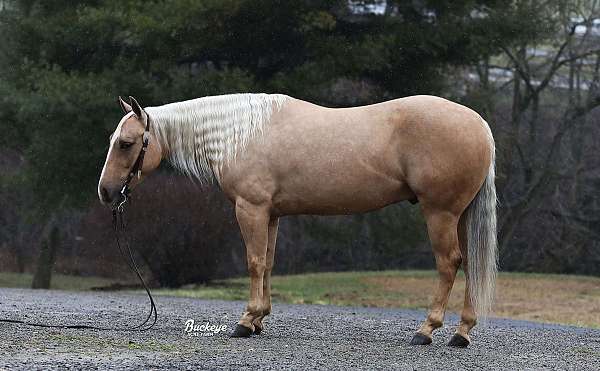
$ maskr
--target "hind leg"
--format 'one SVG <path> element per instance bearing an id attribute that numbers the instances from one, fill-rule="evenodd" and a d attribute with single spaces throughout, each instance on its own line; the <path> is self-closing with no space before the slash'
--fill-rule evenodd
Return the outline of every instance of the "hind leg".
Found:
<path id="1" fill-rule="evenodd" d="M 413 338 L 411 342 L 412 345 L 423 345 L 432 343 L 432 334 L 434 330 L 442 326 L 449 295 L 453 285 L 458 268 L 461 262 L 457 230 L 458 218 L 454 213 L 448 211 L 428 210 L 424 209 L 424 213 L 427 224 L 428 233 L 430 238 L 436 262 L 436 266 L 439 274 L 439 283 L 427 318 Z"/>
<path id="2" fill-rule="evenodd" d="M 470 298 L 469 283 L 468 261 L 467 226 L 467 213 L 465 210 L 459 221 L 458 233 L 459 239 L 459 244 L 462 257 L 462 265 L 466 280 L 465 285 L 465 289 L 464 306 L 461 315 L 460 323 L 455 334 L 448 344 L 449 346 L 465 347 L 470 344 L 469 332 L 476 324 L 476 315 Z"/>

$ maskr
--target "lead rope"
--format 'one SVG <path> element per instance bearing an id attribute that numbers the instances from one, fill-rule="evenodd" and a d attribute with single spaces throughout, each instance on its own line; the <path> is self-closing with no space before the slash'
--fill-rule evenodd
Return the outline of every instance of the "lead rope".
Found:
<path id="1" fill-rule="evenodd" d="M 52 328 L 83 329 L 92 329 L 106 331 L 145 331 L 150 329 L 157 323 L 157 309 L 152 295 L 140 272 L 133 255 L 132 251 L 128 242 L 125 245 L 128 254 L 126 254 L 121 244 L 120 237 L 120 231 L 125 232 L 126 227 L 123 216 L 123 208 L 121 204 L 118 209 L 113 210 L 113 219 L 112 223 L 115 234 L 116 245 L 121 255 L 131 270 L 135 273 L 149 298 L 150 306 L 150 311 L 144 321 L 136 326 L 124 328 L 113 328 L 88 325 L 53 325 L 13 319 L 0 319 L 1 323 L 10 323 L 19 324 L 37 327 Z"/>

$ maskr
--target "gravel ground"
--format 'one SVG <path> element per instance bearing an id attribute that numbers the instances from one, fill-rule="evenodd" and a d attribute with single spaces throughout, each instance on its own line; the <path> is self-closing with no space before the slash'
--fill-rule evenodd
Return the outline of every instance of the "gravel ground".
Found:
<path id="1" fill-rule="evenodd" d="M 114 369 L 132 368 L 153 369 L 167 368 L 192 369 L 424 369 L 600 369 L 600 330 L 499 319 L 491 319 L 485 328 L 477 328 L 472 336 L 473 345 L 466 349 L 451 348 L 446 345 L 458 320 L 456 316 L 448 316 L 446 326 L 435 333 L 433 345 L 414 347 L 408 343 L 425 315 L 422 311 L 306 305 L 276 304 L 262 335 L 247 339 L 230 339 L 227 335 L 234 325 L 245 304 L 241 302 L 210 301 L 180 298 L 158 297 L 159 322 L 152 330 L 144 332 L 129 332 L 38 328 L 1 323 L 0 354 L 0 369 L 79 369 L 83 368 Z M 0 317 L 61 324 L 83 323 L 104 326 L 134 324 L 148 312 L 145 296 L 125 293 L 40 291 L 17 289 L 0 289 Z M 212 331 L 185 332 L 185 322 L 191 318 L 198 324 L 214 325 Z"/>

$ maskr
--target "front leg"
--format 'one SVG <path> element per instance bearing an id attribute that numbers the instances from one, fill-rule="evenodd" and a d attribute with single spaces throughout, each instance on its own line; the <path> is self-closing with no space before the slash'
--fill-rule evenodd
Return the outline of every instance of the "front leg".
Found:
<path id="1" fill-rule="evenodd" d="M 263 283 L 267 257 L 268 233 L 268 227 L 270 218 L 268 206 L 260 205 L 256 205 L 242 199 L 237 199 L 235 207 L 236 215 L 246 247 L 247 255 L 247 262 L 250 278 L 250 298 L 246 309 L 231 336 L 234 337 L 249 337 L 255 331 L 254 320 L 262 317 L 268 309 L 264 307 L 263 292 Z"/>
<path id="2" fill-rule="evenodd" d="M 274 258 L 279 218 L 270 218 L 268 230 L 268 242 L 266 258 L 266 266 L 263 281 L 263 304 L 264 312 L 262 316 L 254 320 L 254 333 L 257 335 L 261 333 L 264 328 L 263 319 L 271 313 L 271 274 L 274 264 Z"/>

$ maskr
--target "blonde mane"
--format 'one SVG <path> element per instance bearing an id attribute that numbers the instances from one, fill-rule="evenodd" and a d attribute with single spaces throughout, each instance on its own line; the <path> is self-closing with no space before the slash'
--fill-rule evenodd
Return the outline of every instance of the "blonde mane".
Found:
<path id="1" fill-rule="evenodd" d="M 145 108 L 159 144 L 171 163 L 185 174 L 201 181 L 215 179 L 220 182 L 224 164 L 235 160 L 237 154 L 244 150 L 250 140 L 261 134 L 270 120 L 272 114 L 281 107 L 287 96 L 276 94 L 233 94 L 200 98 L 156 107 Z"/>

